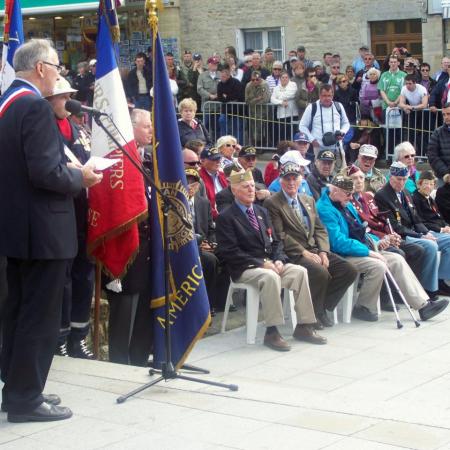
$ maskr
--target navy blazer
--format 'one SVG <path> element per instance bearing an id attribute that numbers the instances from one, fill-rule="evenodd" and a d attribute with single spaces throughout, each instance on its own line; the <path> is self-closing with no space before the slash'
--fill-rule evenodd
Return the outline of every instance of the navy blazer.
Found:
<path id="1" fill-rule="evenodd" d="M 13 258 L 26 259 L 71 259 L 77 254 L 77 241 L 73 197 L 79 193 L 82 188 L 82 175 L 80 170 L 67 168 L 61 136 L 57 127 L 53 111 L 49 103 L 37 94 L 18 97 L 6 110 L 0 118 L 0 194 L 2 209 L 0 216 L 0 254 Z M 16 79 L 3 96 L 7 96 L 18 87 L 30 88 L 29 84 Z"/>
<path id="2" fill-rule="evenodd" d="M 429 231 L 418 215 L 409 192 L 405 190 L 402 191 L 406 199 L 407 207 L 401 204 L 394 190 L 388 182 L 386 185 L 376 192 L 375 197 L 375 201 L 379 209 L 380 214 L 386 213 L 390 221 L 394 231 L 404 238 L 407 236 L 419 238 L 424 234 L 427 234 Z"/>
<path id="3" fill-rule="evenodd" d="M 229 271 L 231 278 L 235 281 L 239 278 L 244 271 L 248 269 L 262 267 L 265 259 L 269 259 L 273 261 L 278 260 L 284 262 L 288 262 L 288 258 L 284 253 L 282 243 L 276 237 L 268 213 L 266 209 L 257 205 L 253 204 L 253 208 L 261 230 L 256 231 L 250 223 L 247 217 L 238 206 L 235 202 L 218 216 L 216 223 L 216 237 L 218 245 L 216 254 L 226 265 Z"/>

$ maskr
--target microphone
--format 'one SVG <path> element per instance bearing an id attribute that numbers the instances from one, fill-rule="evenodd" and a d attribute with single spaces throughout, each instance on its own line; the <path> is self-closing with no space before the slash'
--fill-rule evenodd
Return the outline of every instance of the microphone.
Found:
<path id="1" fill-rule="evenodd" d="M 91 115 L 95 117 L 108 116 L 106 113 L 91 107 L 86 106 L 81 104 L 79 101 L 71 99 L 72 100 L 68 100 L 65 104 L 65 109 L 72 114 L 76 115 L 80 113 L 80 112 L 84 112 Z"/>

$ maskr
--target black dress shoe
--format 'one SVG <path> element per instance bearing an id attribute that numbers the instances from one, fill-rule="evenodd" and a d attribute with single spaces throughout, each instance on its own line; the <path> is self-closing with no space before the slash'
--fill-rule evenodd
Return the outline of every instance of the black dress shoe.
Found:
<path id="1" fill-rule="evenodd" d="M 367 307 L 363 306 L 355 306 L 352 313 L 352 317 L 362 320 L 372 322 L 378 321 L 378 314 L 376 313 L 372 313 Z"/>
<path id="2" fill-rule="evenodd" d="M 325 327 L 332 327 L 333 325 L 333 323 L 325 312 L 323 313 L 318 315 L 318 319 L 322 324 Z"/>
<path id="3" fill-rule="evenodd" d="M 55 421 L 67 419 L 72 416 L 72 411 L 66 407 L 57 406 L 44 402 L 32 411 L 27 413 L 17 414 L 8 413 L 7 418 L 9 422 L 17 423 L 30 422 L 40 422 Z"/>
<path id="4" fill-rule="evenodd" d="M 450 296 L 450 286 L 447 285 L 444 280 L 440 279 L 439 282 L 439 287 L 438 294 L 444 296 Z"/>
<path id="5" fill-rule="evenodd" d="M 51 405 L 58 405 L 61 403 L 61 399 L 58 395 L 54 394 L 42 394 L 43 396 L 43 401 Z M 6 403 L 2 401 L 1 407 L 1 411 L 4 412 L 8 412 L 8 407 Z"/>
<path id="6" fill-rule="evenodd" d="M 449 302 L 449 301 L 444 299 L 442 300 L 438 300 L 433 302 L 429 302 L 423 307 L 419 310 L 419 313 L 421 320 L 425 321 L 430 319 L 440 313 L 448 306 Z"/>

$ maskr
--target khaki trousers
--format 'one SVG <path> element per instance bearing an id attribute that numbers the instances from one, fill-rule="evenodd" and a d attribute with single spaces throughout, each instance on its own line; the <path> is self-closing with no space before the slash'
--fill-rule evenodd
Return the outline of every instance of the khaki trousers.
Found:
<path id="1" fill-rule="evenodd" d="M 348 257 L 347 259 L 356 266 L 359 273 L 364 273 L 364 280 L 356 304 L 367 307 L 371 312 L 377 312 L 377 304 L 386 268 L 386 264 L 378 259 L 367 257 Z M 392 274 L 400 289 L 411 307 L 415 309 L 419 309 L 425 305 L 428 296 L 415 276 L 411 269 L 402 256 L 395 253 L 382 251 L 381 253 L 387 261 L 387 266 Z"/>
<path id="2" fill-rule="evenodd" d="M 245 270 L 237 281 L 240 283 L 257 284 L 259 290 L 261 303 L 265 322 L 267 327 L 272 326 L 276 326 L 284 324 L 284 318 L 282 305 L 280 296 L 281 288 L 286 288 L 293 291 L 295 303 L 295 308 L 298 324 L 311 324 L 316 322 L 316 318 L 314 312 L 308 282 L 307 270 L 303 267 L 292 264 L 286 264 L 281 275 L 269 269 L 259 268 Z"/>

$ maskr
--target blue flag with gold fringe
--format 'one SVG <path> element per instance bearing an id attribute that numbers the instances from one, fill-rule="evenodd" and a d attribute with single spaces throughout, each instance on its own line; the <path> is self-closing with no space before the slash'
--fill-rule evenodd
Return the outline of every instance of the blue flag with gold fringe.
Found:
<path id="1" fill-rule="evenodd" d="M 168 224 L 170 271 L 169 288 L 170 298 L 170 321 L 172 362 L 177 370 L 184 362 L 197 340 L 201 338 L 208 327 L 211 319 L 207 294 L 196 241 L 193 229 L 188 229 L 174 212 L 170 211 L 168 215 Z M 173 200 L 178 212 L 192 223 L 188 200 L 187 187 L 173 96 L 171 92 L 166 65 L 159 35 L 156 31 L 153 41 L 153 68 L 154 72 L 153 99 L 153 168 L 156 185 Z M 158 195 L 152 190 L 150 216 L 151 216 L 152 304 L 155 319 L 154 342 L 154 363 L 157 368 L 165 360 L 165 337 L 164 333 L 166 325 L 164 307 L 164 254 L 162 202 Z"/>

